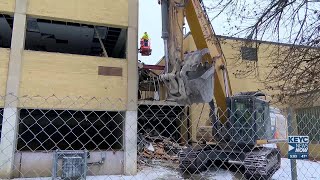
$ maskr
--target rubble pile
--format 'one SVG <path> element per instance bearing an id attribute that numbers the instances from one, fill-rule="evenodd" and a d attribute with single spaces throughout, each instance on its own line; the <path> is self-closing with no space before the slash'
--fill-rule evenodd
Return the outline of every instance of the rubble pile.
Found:
<path id="1" fill-rule="evenodd" d="M 143 158 L 160 160 L 169 161 L 176 163 L 178 163 L 178 152 L 184 147 L 180 145 L 179 144 L 172 141 L 168 138 L 161 136 L 152 136 L 139 134 L 138 143 L 138 150 L 139 156 Z"/>

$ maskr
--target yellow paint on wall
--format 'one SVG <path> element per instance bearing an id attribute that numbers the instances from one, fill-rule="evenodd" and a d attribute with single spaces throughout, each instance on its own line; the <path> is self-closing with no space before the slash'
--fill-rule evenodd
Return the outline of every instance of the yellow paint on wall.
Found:
<path id="1" fill-rule="evenodd" d="M 248 91 L 255 91 L 264 89 L 264 87 L 255 77 L 250 75 L 241 77 L 237 76 L 236 75 L 237 71 L 240 70 L 246 69 L 246 63 L 252 63 L 250 62 L 246 62 L 240 59 L 239 60 L 241 46 L 241 42 L 239 43 L 232 40 L 226 40 L 226 43 L 222 43 L 221 46 L 222 48 L 227 61 L 227 68 L 231 84 L 232 92 L 235 93 L 243 92 Z"/>
<path id="2" fill-rule="evenodd" d="M 119 59 L 100 57 L 75 55 L 67 54 L 30 51 L 24 51 L 22 69 L 22 75 L 20 87 L 20 95 L 22 98 L 20 101 L 19 107 L 27 108 L 72 109 L 103 110 L 125 110 L 127 102 L 127 63 L 126 59 Z M 122 76 L 104 76 L 98 75 L 98 66 L 122 67 Z"/>
<path id="3" fill-rule="evenodd" d="M 104 25 L 110 25 L 126 27 L 128 26 L 128 0 L 29 0 L 28 3 L 27 14 L 33 16 L 38 17 L 42 17 L 48 19 L 55 19 L 65 21 L 75 21 L 83 23 L 97 24 Z"/>
<path id="4" fill-rule="evenodd" d="M 6 87 L 7 77 L 9 61 L 10 50 L 8 49 L 0 48 L 0 107 L 3 107 L 4 105 L 4 98 L 6 91 Z"/>
<path id="5" fill-rule="evenodd" d="M 242 42 L 228 39 L 223 39 L 224 43 L 221 43 L 221 45 L 225 58 L 226 56 L 227 66 L 228 72 L 231 85 L 232 92 L 235 93 L 247 91 L 252 91 L 260 89 L 264 89 L 264 85 L 258 81 L 255 77 L 251 76 L 244 78 L 239 77 L 235 76 L 236 71 L 243 68 L 246 68 L 244 63 L 239 62 L 238 58 L 240 54 L 240 50 Z M 184 43 L 184 52 L 188 52 L 197 50 L 193 39 L 191 35 L 189 35 L 185 38 Z M 266 62 L 266 61 L 261 60 L 261 63 L 259 60 L 259 64 L 263 63 L 264 66 Z M 261 67 L 259 68 L 263 69 L 264 71 L 266 70 Z M 264 56 L 260 54 L 259 54 L 259 56 Z"/>
<path id="6" fill-rule="evenodd" d="M 244 45 L 244 41 L 231 39 L 220 38 L 220 43 L 225 57 L 227 62 L 227 68 L 231 84 L 231 89 L 233 93 L 237 93 L 247 91 L 265 90 L 265 85 L 258 80 L 263 80 L 271 69 L 268 66 L 270 60 L 268 57 L 277 46 L 268 44 L 260 44 L 258 54 L 258 61 L 256 64 L 257 72 L 257 76 L 251 75 L 240 77 L 235 74 L 240 70 L 246 69 L 249 64 L 254 62 L 245 61 L 241 59 L 240 54 L 240 48 Z M 185 37 L 184 42 L 184 52 L 188 52 L 197 50 L 193 39 L 191 33 Z M 275 92 L 267 92 L 273 94 Z"/>
<path id="7" fill-rule="evenodd" d="M 0 0 L 0 12 L 5 13 L 13 13 L 15 8 L 15 0 Z"/>
<path id="8" fill-rule="evenodd" d="M 183 48 L 183 52 L 188 52 L 197 50 L 194 40 L 192 36 L 193 35 L 187 35 L 184 40 L 183 42 L 184 44 Z"/>

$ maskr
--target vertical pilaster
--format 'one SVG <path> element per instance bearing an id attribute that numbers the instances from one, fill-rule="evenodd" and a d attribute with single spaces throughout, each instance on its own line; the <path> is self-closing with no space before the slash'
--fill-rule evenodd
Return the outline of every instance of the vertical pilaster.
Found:
<path id="1" fill-rule="evenodd" d="M 4 107 L 2 127 L 1 135 L 0 150 L 0 178 L 10 178 L 14 167 L 14 156 L 16 148 L 18 128 L 18 123 L 19 119 L 18 114 L 18 97 L 21 74 L 22 57 L 23 53 L 25 40 L 26 20 L 26 16 L 27 0 L 16 0 L 16 5 L 15 10 L 11 44 L 9 65 L 8 70 L 8 75 L 6 87 L 5 107 Z"/>
<path id="2" fill-rule="evenodd" d="M 137 111 L 138 105 L 137 107 L 138 84 L 138 14 L 139 0 L 129 0 L 128 3 L 128 29 L 127 54 L 128 67 L 127 65 L 128 72 L 128 89 L 127 87 L 128 94 L 127 111 L 125 115 L 124 132 L 124 152 L 125 150 L 124 157 L 124 174 L 129 175 L 133 175 L 137 173 L 137 115 Z"/>

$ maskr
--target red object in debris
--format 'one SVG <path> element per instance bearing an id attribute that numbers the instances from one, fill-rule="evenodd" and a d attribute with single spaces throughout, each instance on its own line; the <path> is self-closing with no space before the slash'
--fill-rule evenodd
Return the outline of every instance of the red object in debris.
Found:
<path id="1" fill-rule="evenodd" d="M 151 55 L 151 51 L 152 52 L 150 40 L 146 40 L 142 39 L 140 41 L 140 47 L 139 52 L 140 52 L 142 56 L 147 56 Z"/>

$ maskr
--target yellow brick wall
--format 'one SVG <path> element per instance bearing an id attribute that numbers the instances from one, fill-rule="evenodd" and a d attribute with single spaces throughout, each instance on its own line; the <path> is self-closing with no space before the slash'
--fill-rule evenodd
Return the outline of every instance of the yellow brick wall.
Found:
<path id="1" fill-rule="evenodd" d="M 183 48 L 184 52 L 195 51 L 197 49 L 194 41 L 192 36 L 191 35 L 187 35 L 184 40 L 183 42 L 184 44 Z"/>
<path id="2" fill-rule="evenodd" d="M 3 13 L 8 13 L 12 14 L 14 12 L 15 4 L 15 0 L 0 0 L 0 12 Z"/>
<path id="3" fill-rule="evenodd" d="M 106 110 L 126 110 L 127 94 L 127 59 L 117 59 L 100 57 L 75 55 L 67 54 L 30 51 L 24 51 L 22 69 L 22 73 L 19 96 L 24 97 L 19 105 L 20 107 L 37 108 L 85 109 Z M 123 72 L 122 76 L 104 76 L 98 75 L 98 66 L 121 67 Z"/>
<path id="4" fill-rule="evenodd" d="M 0 107 L 3 107 L 4 105 L 4 97 L 6 89 L 7 76 L 8 70 L 9 57 L 10 51 L 9 49 L 0 48 Z"/>
<path id="5" fill-rule="evenodd" d="M 190 110 L 190 114 L 189 118 L 191 119 L 191 128 L 192 136 L 191 134 L 192 141 L 196 142 L 196 133 L 200 126 L 209 126 L 211 121 L 211 119 L 209 119 L 210 107 L 207 102 L 206 104 L 205 104 L 195 104 L 191 105 Z"/>
<path id="6" fill-rule="evenodd" d="M 269 64 L 274 57 L 270 58 L 269 56 L 274 53 L 278 46 L 271 44 L 263 43 L 259 45 L 258 54 L 258 62 L 252 62 L 241 59 L 240 51 L 242 46 L 245 46 L 244 41 L 240 40 L 225 39 L 221 39 L 222 41 L 221 46 L 223 50 L 225 56 L 227 60 L 227 68 L 231 84 L 232 92 L 235 93 L 247 91 L 254 91 L 261 90 L 269 96 L 273 94 L 277 94 L 277 91 L 272 91 L 266 90 L 265 86 L 262 82 L 272 70 Z M 244 70 L 248 68 L 247 65 L 250 67 L 255 67 L 255 72 L 248 75 L 240 76 L 235 74 L 240 70 Z M 287 48 L 283 46 L 279 48 Z"/>
<path id="7" fill-rule="evenodd" d="M 54 19 L 65 21 L 75 21 L 83 23 L 106 25 L 122 26 L 124 27 L 128 26 L 128 0 L 29 0 L 28 3 L 27 13 L 32 16 L 45 18 Z"/>
<path id="8" fill-rule="evenodd" d="M 277 93 L 276 91 L 272 91 L 266 90 L 265 85 L 261 81 L 267 76 L 271 69 L 268 65 L 270 62 L 269 54 L 270 56 L 278 46 L 266 43 L 260 44 L 258 54 L 258 62 L 256 62 L 256 67 L 257 75 L 251 75 L 243 77 L 237 76 L 235 74 L 239 70 L 247 69 L 246 64 L 253 64 L 248 61 L 242 61 L 241 58 L 239 60 L 241 46 L 244 46 L 244 41 L 240 40 L 228 39 L 220 38 L 221 46 L 225 57 L 227 62 L 227 67 L 231 88 L 233 94 L 246 91 L 252 91 L 263 90 L 268 95 L 270 100 L 270 96 Z M 193 39 L 191 35 L 188 35 L 184 40 L 184 52 L 191 51 L 195 51 L 196 47 Z M 284 45 L 280 48 L 286 48 Z"/>

